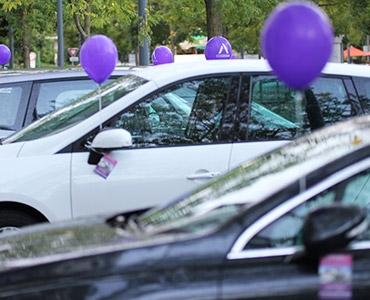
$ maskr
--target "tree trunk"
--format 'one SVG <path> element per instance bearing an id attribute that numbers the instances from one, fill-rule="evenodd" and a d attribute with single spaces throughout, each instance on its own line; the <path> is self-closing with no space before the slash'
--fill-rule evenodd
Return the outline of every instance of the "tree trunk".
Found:
<path id="1" fill-rule="evenodd" d="M 23 52 L 24 64 L 24 68 L 30 68 L 30 60 L 29 56 L 30 50 L 30 33 L 27 24 L 25 20 L 26 18 L 26 14 L 25 10 L 21 9 L 20 11 L 21 17 L 21 22 L 24 30 L 22 38 L 23 46 Z"/>
<path id="2" fill-rule="evenodd" d="M 84 19 L 84 32 L 85 32 L 87 37 L 86 40 L 90 35 L 90 31 L 91 15 L 90 17 L 91 9 L 91 1 L 89 0 L 87 0 L 88 6 L 86 10 L 86 13 Z"/>
<path id="3" fill-rule="evenodd" d="M 22 41 L 23 39 L 23 50 L 24 64 L 24 68 L 30 68 L 30 58 L 29 56 L 30 52 L 30 48 L 29 43 L 30 35 L 27 29 L 26 28 L 26 32 L 23 35 Z"/>
<path id="4" fill-rule="evenodd" d="M 88 5 L 84 18 L 83 27 L 81 21 L 81 20 L 79 15 L 75 13 L 73 14 L 73 18 L 78 31 L 80 33 L 82 41 L 82 44 L 89 38 L 90 34 L 90 27 L 91 19 L 90 15 L 91 9 L 91 1 L 89 0 L 87 1 Z M 71 0 L 67 1 L 71 4 L 72 4 L 72 1 Z"/>
<path id="5" fill-rule="evenodd" d="M 172 23 L 169 24 L 170 34 L 171 50 L 174 56 L 175 54 L 176 56 L 176 41 L 175 34 Z"/>
<path id="6" fill-rule="evenodd" d="M 219 0 L 205 0 L 206 9 L 207 25 L 207 30 L 208 40 L 215 36 L 222 36 L 223 32 L 222 27 L 223 29 L 222 20 L 222 13 Z"/>

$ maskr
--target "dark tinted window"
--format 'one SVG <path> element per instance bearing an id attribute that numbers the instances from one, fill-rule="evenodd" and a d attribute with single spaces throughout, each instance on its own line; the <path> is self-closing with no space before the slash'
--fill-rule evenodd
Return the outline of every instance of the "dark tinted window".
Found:
<path id="1" fill-rule="evenodd" d="M 356 77 L 353 78 L 353 79 L 363 108 L 365 112 L 366 113 L 370 113 L 370 78 Z"/>
<path id="2" fill-rule="evenodd" d="M 355 114 L 353 109 L 342 79 L 338 78 L 319 78 L 312 84 L 310 88 L 302 92 L 298 92 L 289 88 L 271 76 L 257 76 L 253 78 L 252 97 L 248 135 L 249 140 L 280 140 L 292 139 L 316 129 L 336 122 L 347 118 Z"/>
<path id="3" fill-rule="evenodd" d="M 177 84 L 153 95 L 147 99 L 135 105 L 126 111 L 117 119 L 108 125 L 110 127 L 120 127 L 129 131 L 133 135 L 134 148 L 194 144 L 203 144 L 216 143 L 228 138 L 226 137 L 221 138 L 221 130 L 225 115 L 224 113 L 226 104 L 231 97 L 235 102 L 236 92 L 231 92 L 230 89 L 236 89 L 237 85 L 232 85 L 232 76 L 225 77 L 216 77 L 189 81 Z"/>
<path id="4" fill-rule="evenodd" d="M 306 214 L 320 205 L 330 204 L 336 202 L 341 202 L 348 205 L 354 205 L 359 206 L 368 212 L 368 216 L 370 220 L 370 170 L 366 171 L 347 180 L 329 189 L 297 207 L 268 226 L 255 236 L 248 244 L 246 248 L 259 248 L 284 247 L 301 244 L 301 231 Z M 370 228 L 366 233 L 359 237 L 358 239 L 370 239 Z"/>
<path id="5" fill-rule="evenodd" d="M 355 89 L 354 84 L 351 78 L 345 78 L 344 80 L 347 90 L 349 97 L 351 100 L 352 108 L 355 115 L 359 115 L 363 114 L 363 110 Z"/>

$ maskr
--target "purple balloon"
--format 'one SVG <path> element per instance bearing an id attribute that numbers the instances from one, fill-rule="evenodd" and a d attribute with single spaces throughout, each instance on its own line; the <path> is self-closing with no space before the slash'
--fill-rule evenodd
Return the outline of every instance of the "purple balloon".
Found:
<path id="1" fill-rule="evenodd" d="M 0 65 L 6 65 L 10 59 L 11 55 L 10 49 L 5 45 L 4 44 L 0 44 Z"/>
<path id="2" fill-rule="evenodd" d="M 157 65 L 171 63 L 173 62 L 173 54 L 171 50 L 168 47 L 164 46 L 159 46 L 153 51 L 152 56 L 153 65 Z"/>
<path id="3" fill-rule="evenodd" d="M 233 56 L 232 54 L 230 59 L 237 59 L 237 56 L 233 54 Z"/>
<path id="4" fill-rule="evenodd" d="M 230 44 L 228 40 L 223 37 L 219 36 L 215 36 L 208 41 L 206 46 L 205 49 L 205 56 L 207 60 L 224 59 L 230 59 L 232 55 L 232 49 Z"/>
<path id="5" fill-rule="evenodd" d="M 86 40 L 82 46 L 80 53 L 81 64 L 83 68 L 90 78 L 99 84 L 105 81 L 110 76 L 114 69 L 118 58 L 118 54 L 117 49 L 114 43 L 111 39 L 104 35 L 94 35 Z"/>
<path id="6" fill-rule="evenodd" d="M 290 2 L 278 6 L 271 14 L 266 21 L 262 31 L 261 47 L 264 55 L 277 77 L 288 86 L 297 89 L 302 89 L 308 87 L 320 74 L 329 59 L 331 55 L 334 36 L 332 27 L 328 18 L 324 11 L 314 4 L 306 2 Z"/>

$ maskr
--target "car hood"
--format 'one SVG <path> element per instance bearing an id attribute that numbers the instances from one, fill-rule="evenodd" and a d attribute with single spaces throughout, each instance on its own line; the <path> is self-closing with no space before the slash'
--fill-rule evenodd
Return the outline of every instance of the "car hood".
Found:
<path id="1" fill-rule="evenodd" d="M 0 160 L 2 159 L 6 159 L 16 157 L 18 156 L 24 144 L 24 142 L 18 142 L 20 143 L 15 143 L 3 145 L 0 144 Z"/>
<path id="2" fill-rule="evenodd" d="M 2 233 L 0 239 L 0 272 L 8 270 L 55 262 L 73 258 L 129 249 L 142 247 L 150 245 L 160 244 L 164 239 L 157 235 L 147 235 L 129 230 L 125 230 L 121 228 L 116 228 L 106 223 L 106 217 L 95 216 L 90 218 L 77 219 L 67 222 L 46 223 L 22 228 L 22 231 Z"/>

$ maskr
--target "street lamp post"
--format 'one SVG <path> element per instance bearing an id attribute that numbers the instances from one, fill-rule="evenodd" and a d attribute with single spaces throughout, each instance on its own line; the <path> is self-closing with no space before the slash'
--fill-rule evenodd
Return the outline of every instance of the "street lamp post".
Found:
<path id="1" fill-rule="evenodd" d="M 149 65 L 149 52 L 148 43 L 146 38 L 144 38 L 143 43 L 141 46 L 139 42 L 139 64 L 140 66 L 144 66 Z M 138 0 L 138 11 L 140 19 L 139 30 L 140 32 L 140 27 L 144 25 L 142 24 L 147 18 L 146 7 L 147 9 L 147 1 L 145 0 Z"/>
<path id="2" fill-rule="evenodd" d="M 350 50 L 350 45 L 348 42 L 347 47 L 347 63 L 349 63 L 350 65 L 351 61 Z"/>
<path id="3" fill-rule="evenodd" d="M 57 19 L 58 39 L 58 66 L 60 67 L 64 66 L 64 48 L 63 29 L 63 17 L 62 4 L 62 0 L 57 0 Z"/>

